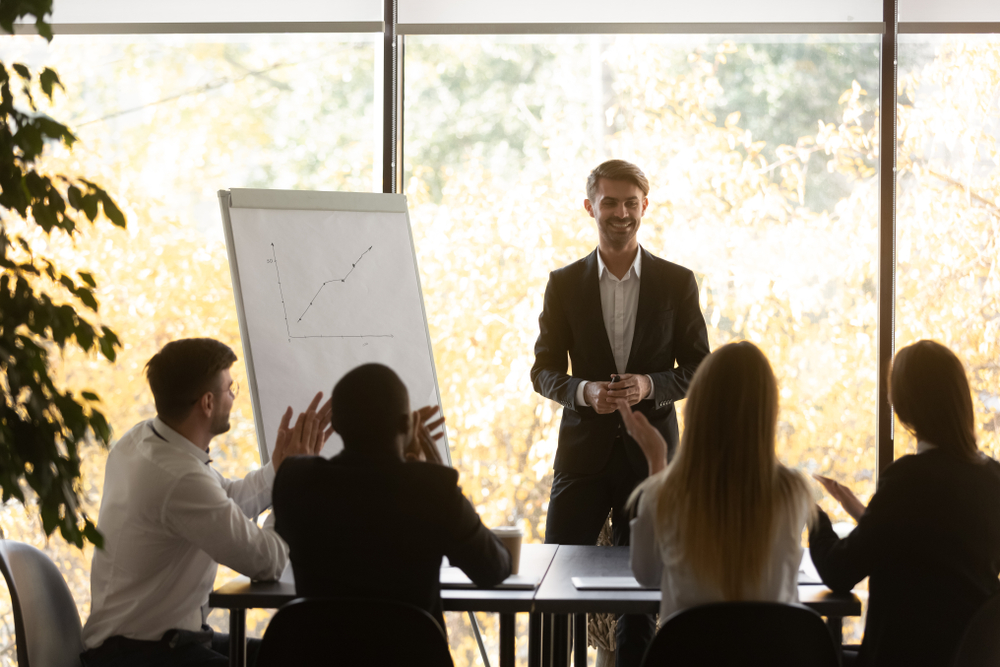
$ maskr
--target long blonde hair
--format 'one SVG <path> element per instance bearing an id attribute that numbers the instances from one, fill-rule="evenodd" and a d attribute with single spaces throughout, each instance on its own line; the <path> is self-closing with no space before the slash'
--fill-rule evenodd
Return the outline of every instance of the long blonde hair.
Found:
<path id="1" fill-rule="evenodd" d="M 659 480 L 649 480 L 659 487 L 655 513 L 658 539 L 667 525 L 676 535 L 681 555 L 699 581 L 716 587 L 726 600 L 740 600 L 759 588 L 770 558 L 779 512 L 801 515 L 795 511 L 809 501 L 810 491 L 803 477 L 779 464 L 775 452 L 778 393 L 776 378 L 766 357 L 753 343 L 741 342 L 724 345 L 703 360 L 690 385 L 685 408 L 685 427 L 678 454 Z"/>

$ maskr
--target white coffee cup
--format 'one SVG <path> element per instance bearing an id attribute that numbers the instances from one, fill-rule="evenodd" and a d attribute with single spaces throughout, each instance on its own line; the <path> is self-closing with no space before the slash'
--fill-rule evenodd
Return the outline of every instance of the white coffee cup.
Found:
<path id="1" fill-rule="evenodd" d="M 511 560 L 511 574 L 517 574 L 519 570 L 519 563 L 522 541 L 524 532 L 520 527 L 510 526 L 492 528 L 493 533 L 510 552 Z"/>

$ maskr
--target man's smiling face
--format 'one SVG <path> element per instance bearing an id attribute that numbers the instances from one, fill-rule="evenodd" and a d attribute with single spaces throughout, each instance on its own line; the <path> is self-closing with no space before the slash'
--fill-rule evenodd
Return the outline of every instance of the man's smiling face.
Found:
<path id="1" fill-rule="evenodd" d="M 585 200 L 585 208 L 596 221 L 602 247 L 617 251 L 628 250 L 637 245 L 636 235 L 648 202 L 641 189 L 636 185 L 628 181 L 601 178 L 598 181 L 594 200 Z"/>

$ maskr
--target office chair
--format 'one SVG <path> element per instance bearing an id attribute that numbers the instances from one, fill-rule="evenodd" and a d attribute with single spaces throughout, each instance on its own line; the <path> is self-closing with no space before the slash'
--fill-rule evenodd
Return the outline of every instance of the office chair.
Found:
<path id="1" fill-rule="evenodd" d="M 84 650 L 81 623 L 74 600 L 60 572 L 45 554 L 32 546 L 10 540 L 0 540 L 0 566 L 10 593 L 14 618 L 17 662 L 20 667 L 80 667 L 79 655 Z"/>
<path id="2" fill-rule="evenodd" d="M 985 602 L 972 618 L 964 633 L 955 657 L 952 663 L 952 667 L 978 667 L 984 665 L 1000 665 L 1000 592 Z"/>
<path id="3" fill-rule="evenodd" d="M 281 665 L 301 665 L 342 664 L 354 667 L 406 665 L 420 664 L 429 667 L 453 667 L 445 633 L 436 620 L 424 610 L 409 604 L 381 599 L 339 598 L 300 598 L 288 603 L 274 615 L 263 636 L 256 663 L 257 667 L 277 667 Z"/>
<path id="4" fill-rule="evenodd" d="M 771 667 L 839 667 L 840 660 L 831 636 L 821 617 L 813 611 L 801 605 L 763 602 L 725 602 L 702 605 L 674 613 L 664 622 L 647 649 L 643 661 L 643 667 L 664 666 L 679 667 L 711 665 L 715 667 L 742 666 L 752 664 L 765 664 Z"/>

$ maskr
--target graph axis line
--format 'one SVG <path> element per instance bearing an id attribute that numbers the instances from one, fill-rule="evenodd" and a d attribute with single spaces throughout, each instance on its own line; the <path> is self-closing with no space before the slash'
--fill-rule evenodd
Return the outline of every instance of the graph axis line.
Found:
<path id="1" fill-rule="evenodd" d="M 354 263 L 352 263 L 352 267 L 344 277 L 337 279 L 333 279 L 323 282 L 309 303 L 302 315 L 298 318 L 297 323 L 301 322 L 319 295 L 325 287 L 327 285 L 334 282 L 346 283 L 347 279 L 366 254 L 372 250 L 373 246 L 371 246 L 366 250 L 364 251 Z"/>
<path id="2" fill-rule="evenodd" d="M 280 271 L 278 265 L 274 243 L 271 243 L 272 257 L 275 268 L 281 300 L 286 326 L 286 332 L 289 338 L 291 338 L 290 327 L 287 315 L 287 309 L 285 303 L 280 275 Z"/>

